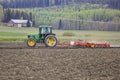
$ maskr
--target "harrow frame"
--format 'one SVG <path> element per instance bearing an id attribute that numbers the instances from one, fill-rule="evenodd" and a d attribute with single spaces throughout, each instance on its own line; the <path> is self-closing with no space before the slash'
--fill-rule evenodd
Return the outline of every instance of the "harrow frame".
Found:
<path id="1" fill-rule="evenodd" d="M 88 42 L 84 40 L 76 40 L 76 41 L 62 42 L 58 42 L 58 45 L 63 46 L 71 47 L 69 46 L 78 47 L 88 47 L 95 48 L 99 47 L 104 48 L 109 48 L 110 46 L 111 45 L 107 42 L 102 43 L 104 42 L 97 43 L 93 42 Z"/>

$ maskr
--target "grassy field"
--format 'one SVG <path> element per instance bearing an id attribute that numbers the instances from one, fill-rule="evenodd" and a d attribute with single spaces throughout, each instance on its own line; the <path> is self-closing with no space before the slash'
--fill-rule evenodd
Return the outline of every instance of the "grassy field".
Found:
<path id="1" fill-rule="evenodd" d="M 112 44 L 120 44 L 120 32 L 103 31 L 81 31 L 71 30 L 73 31 L 69 30 L 53 30 L 53 33 L 55 33 L 59 41 L 63 41 L 74 40 L 80 39 L 90 41 L 102 41 L 102 42 L 106 41 L 111 43 Z M 27 37 L 28 34 L 37 34 L 38 32 L 38 28 L 23 28 L 7 27 L 0 27 L 0 42 L 24 42 Z M 63 35 L 64 33 L 75 34 L 71 36 L 67 36 L 67 35 L 65 36 Z"/>

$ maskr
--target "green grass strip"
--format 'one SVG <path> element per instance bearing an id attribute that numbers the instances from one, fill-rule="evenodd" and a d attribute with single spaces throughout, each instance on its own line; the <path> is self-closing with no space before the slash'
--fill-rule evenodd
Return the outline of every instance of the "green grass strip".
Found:
<path id="1" fill-rule="evenodd" d="M 25 33 L 21 33 L 9 32 L 0 32 L 0 36 L 10 36 L 14 37 L 21 36 L 25 36 L 26 34 Z"/>

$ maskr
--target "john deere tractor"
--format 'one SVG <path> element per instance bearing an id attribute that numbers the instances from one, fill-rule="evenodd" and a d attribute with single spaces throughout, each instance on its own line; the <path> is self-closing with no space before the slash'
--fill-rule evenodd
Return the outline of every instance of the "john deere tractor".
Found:
<path id="1" fill-rule="evenodd" d="M 27 44 L 29 47 L 35 47 L 36 45 L 36 43 L 43 43 L 46 45 L 44 46 L 51 47 L 55 47 L 57 44 L 57 38 L 56 38 L 54 33 L 52 33 L 52 27 L 50 26 L 40 26 L 39 29 L 39 34 L 32 34 L 28 35 Z"/>

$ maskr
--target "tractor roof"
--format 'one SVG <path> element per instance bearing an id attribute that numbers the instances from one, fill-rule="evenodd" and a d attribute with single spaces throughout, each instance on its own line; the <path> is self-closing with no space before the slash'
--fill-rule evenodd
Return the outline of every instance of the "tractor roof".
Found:
<path id="1" fill-rule="evenodd" d="M 40 26 L 38 27 L 51 27 L 53 26 L 42 25 Z"/>

